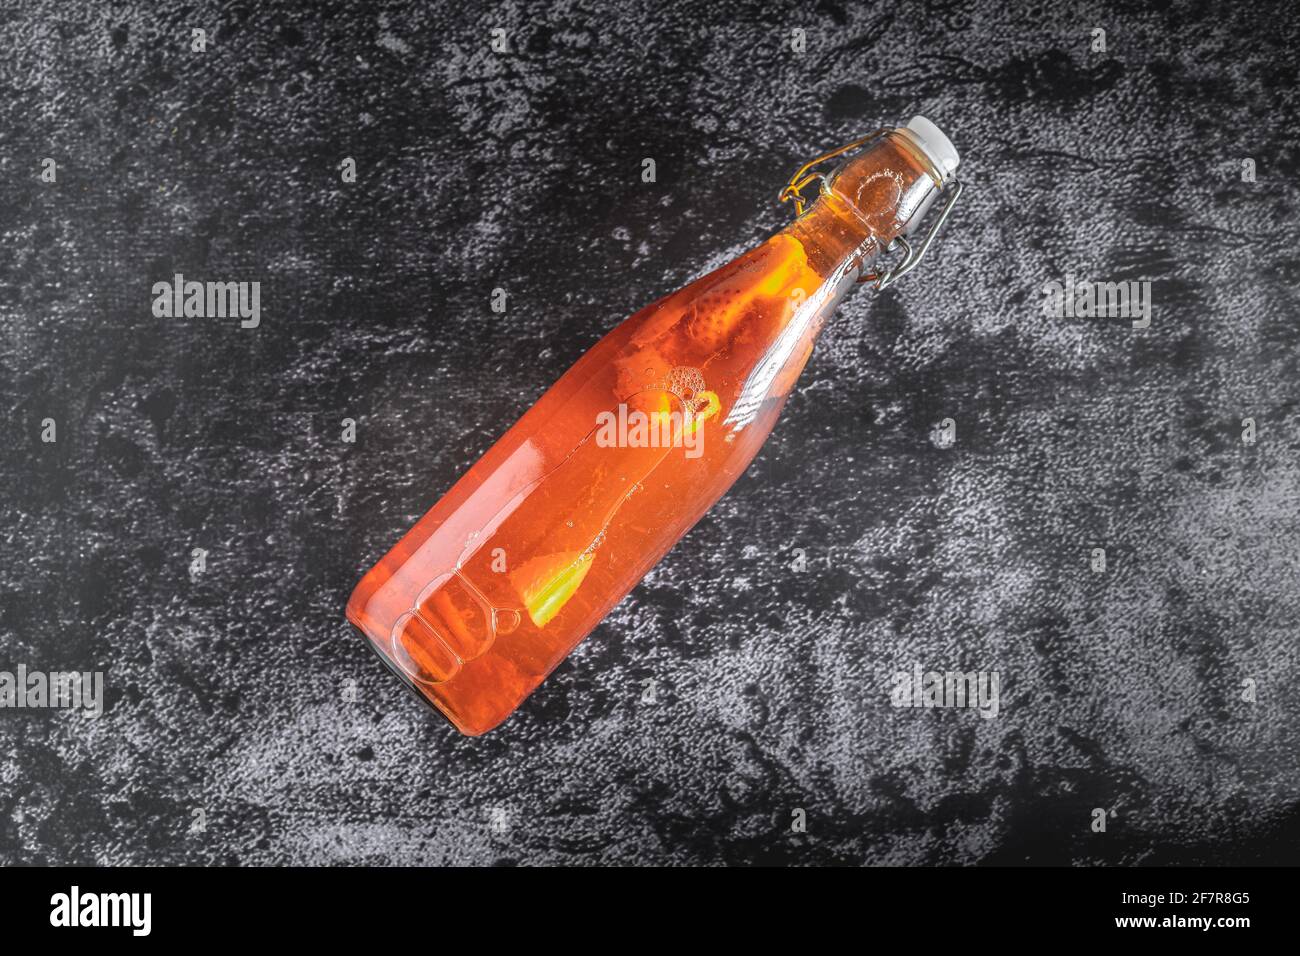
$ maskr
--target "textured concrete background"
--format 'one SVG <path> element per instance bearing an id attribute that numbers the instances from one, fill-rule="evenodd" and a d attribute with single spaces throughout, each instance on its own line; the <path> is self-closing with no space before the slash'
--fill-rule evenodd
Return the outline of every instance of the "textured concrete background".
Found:
<path id="1" fill-rule="evenodd" d="M 311 13 L 257 3 L 6 3 L 0 6 L 0 407 L 5 412 L 0 484 L 0 668 L 106 670 L 109 708 L 104 717 L 0 711 L 0 862 L 193 863 L 1215 863 L 1299 860 L 1300 488 L 1297 321 L 1300 27 L 1249 4 L 1068 5 L 625 3 L 313 5 Z M 790 216 L 772 200 L 790 172 L 810 155 L 916 111 L 941 123 L 961 149 L 968 193 L 931 261 L 885 294 L 862 289 L 832 323 L 763 456 L 731 493 L 504 726 L 482 740 L 463 739 L 400 686 L 342 619 L 356 579 L 586 347 L 633 310 L 752 245 Z M 1154 282 L 1153 325 L 1044 318 L 1041 284 L 1067 276 Z M 1004 683 L 1000 716 L 890 706 L 891 674 L 912 668 L 998 670 Z M 153 317 L 151 285 L 180 271 L 190 279 L 262 282 L 262 323 Z M 945 416 L 958 423 L 955 447 L 936 448 L 929 432 Z M 1114 811 L 1104 835 L 1089 832 L 1093 807 Z M 494 287 L 511 294 L 504 317 L 488 309 Z M 1089 571 L 1091 548 L 1107 548 L 1108 571 Z M 43 157 L 57 160 L 58 183 L 40 182 Z M 1257 444 L 1240 441 L 1244 416 L 1258 421 Z M 207 52 L 190 51 L 191 28 L 207 29 Z M 641 182 L 642 158 L 657 160 L 659 182 Z M 206 572 L 190 574 L 192 549 L 208 550 Z M 794 27 L 808 31 L 803 56 L 788 49 Z M 359 179 L 341 183 L 338 164 L 351 155 Z M 359 423 L 356 444 L 340 441 L 343 418 Z M 44 418 L 58 421 L 57 443 L 39 440 Z M 1092 28 L 1105 28 L 1107 53 L 1090 51 Z M 789 831 L 794 808 L 807 811 L 807 833 Z M 488 48 L 499 26 L 511 52 Z"/>

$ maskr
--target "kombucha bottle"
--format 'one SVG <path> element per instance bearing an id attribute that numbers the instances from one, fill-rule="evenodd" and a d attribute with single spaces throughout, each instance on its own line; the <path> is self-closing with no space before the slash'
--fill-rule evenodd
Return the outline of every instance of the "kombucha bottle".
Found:
<path id="1" fill-rule="evenodd" d="M 936 126 L 917 116 L 906 127 L 887 128 L 813 162 L 858 149 L 829 178 L 798 172 L 780 198 L 795 198 L 798 215 L 789 225 L 749 252 L 632 315 L 592 347 L 462 477 L 357 584 L 346 613 L 391 668 L 465 734 L 480 735 L 503 721 L 739 478 L 769 434 L 827 318 L 856 282 L 874 278 L 878 287 L 910 268 L 933 240 L 938 222 L 918 248 L 907 243 L 941 192 L 950 193 L 940 223 L 959 193 L 956 150 Z M 897 239 L 907 251 L 907 261 L 892 272 L 872 273 L 876 258 Z M 816 180 L 819 194 L 806 202 L 800 191 Z"/>

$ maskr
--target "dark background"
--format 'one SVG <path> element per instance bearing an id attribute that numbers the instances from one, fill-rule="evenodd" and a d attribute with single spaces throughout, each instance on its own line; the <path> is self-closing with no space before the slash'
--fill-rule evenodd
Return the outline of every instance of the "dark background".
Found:
<path id="1" fill-rule="evenodd" d="M 1300 841 L 1297 322 L 1298 27 L 1282 9 L 1227 3 L 1105 4 L 452 4 L 32 3 L 0 5 L 0 440 L 0 668 L 106 670 L 109 710 L 98 722 L 73 713 L 0 712 L 0 863 L 1294 863 Z M 464 739 L 405 690 L 343 620 L 354 582 L 567 366 L 619 319 L 756 243 L 789 220 L 775 193 L 805 158 L 918 112 L 938 122 L 961 149 L 967 193 L 930 261 L 883 294 L 863 287 L 830 325 L 777 430 L 753 469 L 504 726 L 482 739 Z M 1041 286 L 1066 277 L 1153 281 L 1153 325 L 1045 318 Z M 890 675 L 913 667 L 999 671 L 1001 715 L 892 708 Z M 180 271 L 189 279 L 262 282 L 262 325 L 153 317 L 151 285 Z M 955 447 L 936 448 L 929 433 L 946 416 L 958 423 Z M 1093 808 L 1111 810 L 1106 833 L 1090 832 Z M 191 27 L 207 29 L 208 52 L 190 51 Z M 57 419 L 58 443 L 40 442 L 43 418 Z M 44 156 L 58 162 L 58 183 L 40 182 Z M 1089 570 L 1091 548 L 1107 549 L 1106 573 Z M 504 316 L 488 308 L 496 287 L 510 293 Z M 509 54 L 488 49 L 496 27 L 507 31 Z M 356 158 L 358 181 L 341 183 L 339 163 Z M 208 550 L 206 572 L 190 574 L 193 548 Z M 656 159 L 658 183 L 641 182 L 642 158 Z M 1240 440 L 1245 416 L 1258 421 L 1256 445 Z M 792 28 L 807 30 L 806 53 L 789 50 Z M 807 833 L 790 832 L 793 809 L 807 811 Z"/>

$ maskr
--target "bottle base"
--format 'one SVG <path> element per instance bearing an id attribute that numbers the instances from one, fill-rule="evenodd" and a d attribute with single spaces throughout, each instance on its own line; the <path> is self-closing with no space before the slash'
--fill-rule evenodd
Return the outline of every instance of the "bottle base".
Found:
<path id="1" fill-rule="evenodd" d="M 460 733 L 469 737 L 480 737 L 502 724 L 509 714 L 489 724 L 475 725 L 465 723 L 444 709 L 438 702 L 423 691 L 411 676 L 379 647 L 376 641 L 354 617 L 349 609 L 347 617 L 349 623 L 366 645 L 383 663 L 386 668 L 400 680 L 401 684 L 423 704 L 426 709 L 436 714 L 445 720 Z"/>

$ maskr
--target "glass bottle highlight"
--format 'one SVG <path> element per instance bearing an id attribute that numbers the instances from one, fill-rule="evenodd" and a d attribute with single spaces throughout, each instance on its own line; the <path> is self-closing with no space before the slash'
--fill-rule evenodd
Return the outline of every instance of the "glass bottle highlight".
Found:
<path id="1" fill-rule="evenodd" d="M 629 317 L 586 353 L 359 582 L 347 606 L 347 616 L 395 671 L 465 734 L 479 735 L 502 722 L 733 484 L 757 454 L 806 362 L 825 321 L 855 283 L 871 278 L 879 288 L 911 269 L 925 252 L 960 190 L 954 176 L 959 157 L 943 132 L 920 116 L 904 127 L 882 130 L 804 166 L 781 195 L 797 204 L 798 218 L 756 248 Z M 942 192 L 949 198 L 927 238 L 915 248 L 908 241 Z M 878 255 L 898 242 L 907 258 L 891 271 L 871 272 Z M 859 150 L 827 178 L 808 170 L 852 148 Z M 821 188 L 809 203 L 801 193 L 815 181 Z"/>

